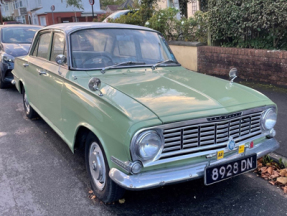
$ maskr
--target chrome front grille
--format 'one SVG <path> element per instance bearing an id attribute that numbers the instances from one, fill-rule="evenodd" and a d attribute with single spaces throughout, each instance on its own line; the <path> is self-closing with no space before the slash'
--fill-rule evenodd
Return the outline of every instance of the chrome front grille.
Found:
<path id="1" fill-rule="evenodd" d="M 186 125 L 181 127 L 167 128 L 164 129 L 163 133 L 165 144 L 161 157 L 161 159 L 185 154 L 216 149 L 224 147 L 230 136 L 232 136 L 235 141 L 238 142 L 257 136 L 261 134 L 261 130 L 260 121 L 262 112 L 257 112 L 228 120 L 215 122 L 206 123 L 190 125 Z"/>

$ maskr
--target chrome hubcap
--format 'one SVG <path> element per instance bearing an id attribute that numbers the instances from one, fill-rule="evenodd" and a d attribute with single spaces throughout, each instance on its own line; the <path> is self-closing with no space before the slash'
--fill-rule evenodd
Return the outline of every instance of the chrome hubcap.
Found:
<path id="1" fill-rule="evenodd" d="M 93 142 L 90 147 L 89 154 L 89 165 L 91 176 L 92 174 L 93 181 L 99 190 L 103 190 L 106 182 L 106 170 L 104 161 L 104 157 L 102 151 L 99 146 L 96 142 Z"/>
<path id="2" fill-rule="evenodd" d="M 24 95 L 24 102 L 26 113 L 29 114 L 30 112 L 30 108 L 29 101 L 28 101 L 26 93 Z"/>

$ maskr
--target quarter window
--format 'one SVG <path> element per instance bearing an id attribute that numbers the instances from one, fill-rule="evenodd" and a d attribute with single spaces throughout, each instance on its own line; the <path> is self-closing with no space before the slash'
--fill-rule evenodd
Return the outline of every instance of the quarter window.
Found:
<path id="1" fill-rule="evenodd" d="M 41 35 L 39 39 L 38 51 L 37 52 L 37 57 L 39 57 L 43 58 L 48 59 L 49 45 L 50 45 L 51 33 L 45 33 Z"/>
<path id="2" fill-rule="evenodd" d="M 57 55 L 58 55 L 62 54 L 66 56 L 65 47 L 65 38 L 64 34 L 60 33 L 54 33 L 52 49 L 51 56 L 51 61 L 55 62 L 56 60 Z"/>

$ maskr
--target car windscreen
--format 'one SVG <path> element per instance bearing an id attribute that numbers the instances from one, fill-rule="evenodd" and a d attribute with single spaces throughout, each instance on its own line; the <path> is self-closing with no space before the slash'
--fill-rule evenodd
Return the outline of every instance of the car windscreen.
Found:
<path id="1" fill-rule="evenodd" d="M 72 66 L 75 68 L 80 68 L 91 69 L 100 68 L 122 63 L 123 62 L 141 62 L 145 64 L 155 64 L 170 59 L 176 61 L 167 44 L 162 36 L 155 32 L 143 30 L 127 29 L 87 29 L 85 30 L 81 30 L 71 34 L 71 48 Z"/>
<path id="2" fill-rule="evenodd" d="M 3 43 L 29 43 L 31 44 L 35 34 L 40 28 L 36 27 L 7 27 L 1 29 L 1 38 Z"/>

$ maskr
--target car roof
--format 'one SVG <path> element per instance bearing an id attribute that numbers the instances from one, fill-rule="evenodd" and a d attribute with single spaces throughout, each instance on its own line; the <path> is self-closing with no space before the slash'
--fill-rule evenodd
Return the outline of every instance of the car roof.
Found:
<path id="1" fill-rule="evenodd" d="M 16 28 L 23 27 L 37 27 L 42 28 L 42 26 L 36 25 L 21 24 L 11 24 L 7 25 L 1 25 L 0 28 L 9 28 L 18 27 Z"/>
<path id="2" fill-rule="evenodd" d="M 132 29 L 143 30 L 152 31 L 156 32 L 156 31 L 149 28 L 144 27 L 135 25 L 124 24 L 112 23 L 92 22 L 78 22 L 76 23 L 64 23 L 47 26 L 48 27 L 43 28 L 43 30 L 48 29 L 56 29 L 61 30 L 68 34 L 77 30 L 84 29 L 96 28 L 100 29 L 107 28 L 105 29 L 111 28 L 116 29 L 114 28 L 125 29 Z"/>

